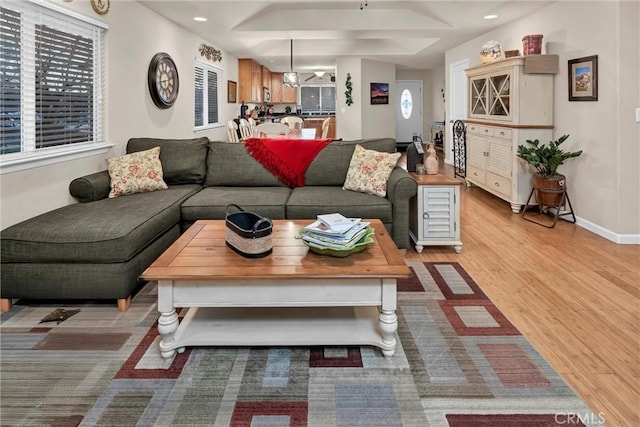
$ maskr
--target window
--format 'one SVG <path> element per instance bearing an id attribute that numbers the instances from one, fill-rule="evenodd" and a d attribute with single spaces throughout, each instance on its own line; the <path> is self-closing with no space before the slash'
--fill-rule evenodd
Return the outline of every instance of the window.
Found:
<path id="1" fill-rule="evenodd" d="M 0 161 L 3 166 L 27 161 L 49 155 L 61 155 L 105 147 L 103 132 L 103 78 L 104 54 L 103 39 L 106 26 L 55 5 L 45 6 L 30 2 L 6 0 L 0 8 L 0 81 L 2 85 L 0 92 Z"/>
<path id="2" fill-rule="evenodd" d="M 306 113 L 335 113 L 335 98 L 336 90 L 335 85 L 324 85 L 310 86 L 305 85 L 300 87 L 302 111 Z"/>
<path id="3" fill-rule="evenodd" d="M 220 121 L 219 90 L 219 83 L 221 80 L 222 70 L 202 61 L 196 60 L 195 69 L 195 85 L 194 108 L 194 127 L 195 131 L 213 128 L 221 125 Z"/>

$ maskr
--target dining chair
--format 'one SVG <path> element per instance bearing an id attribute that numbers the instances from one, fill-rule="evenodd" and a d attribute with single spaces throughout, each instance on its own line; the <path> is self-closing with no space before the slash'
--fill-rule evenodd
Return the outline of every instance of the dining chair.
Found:
<path id="1" fill-rule="evenodd" d="M 258 136 L 266 135 L 268 137 L 282 135 L 287 135 L 291 129 L 286 125 L 282 123 L 278 123 L 266 122 L 268 123 L 263 123 L 256 126 L 256 131 L 255 131 Z"/>
<path id="2" fill-rule="evenodd" d="M 240 119 L 239 121 L 239 125 L 240 135 L 242 139 L 243 140 L 244 140 L 251 137 L 252 135 L 251 127 L 249 123 L 246 119 Z"/>
<path id="3" fill-rule="evenodd" d="M 238 134 L 238 126 L 235 122 L 234 120 L 229 120 L 227 124 L 227 131 L 229 142 L 234 143 L 239 143 L 240 141 Z"/>
<path id="4" fill-rule="evenodd" d="M 286 116 L 288 117 L 284 117 L 279 121 L 282 123 L 288 125 L 290 129 L 299 129 L 303 128 L 303 125 L 304 121 L 302 118 L 294 116 Z"/>
<path id="5" fill-rule="evenodd" d="M 322 132 L 321 137 L 322 139 L 326 139 L 328 136 L 329 129 L 330 123 L 330 117 L 329 117 L 325 119 L 322 124 Z"/>
<path id="6" fill-rule="evenodd" d="M 256 119 L 250 118 L 247 119 L 250 127 L 251 135 L 253 136 L 257 136 L 255 129 L 256 129 L 257 124 L 255 120 Z"/>

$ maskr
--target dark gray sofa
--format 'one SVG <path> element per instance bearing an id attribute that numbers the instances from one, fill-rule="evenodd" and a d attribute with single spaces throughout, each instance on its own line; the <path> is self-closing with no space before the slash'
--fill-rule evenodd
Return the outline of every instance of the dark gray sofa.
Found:
<path id="1" fill-rule="evenodd" d="M 0 231 L 1 245 L 0 294 L 3 311 L 10 310 L 13 298 L 47 299 L 117 299 L 120 311 L 128 309 L 131 295 L 138 285 L 138 277 L 190 224 L 199 219 L 224 219 L 226 205 L 233 203 L 273 219 L 311 219 L 322 213 L 340 212 L 347 216 L 381 219 L 399 248 L 408 248 L 409 199 L 417 192 L 417 185 L 406 171 L 396 166 L 387 184 L 387 197 L 383 198 L 341 189 L 355 145 L 360 144 L 365 148 L 388 152 L 395 152 L 395 139 L 381 139 L 332 142 L 319 153 L 306 171 L 304 187 L 288 188 L 245 151 L 244 145 L 210 141 L 206 138 L 183 140 L 165 140 L 146 138 L 134 138 L 127 143 L 127 153 L 140 151 L 159 146 L 164 178 L 169 187 L 165 190 L 131 195 L 108 199 L 110 184 L 107 170 L 75 179 L 70 183 L 70 193 L 81 202 L 48 212 Z"/>

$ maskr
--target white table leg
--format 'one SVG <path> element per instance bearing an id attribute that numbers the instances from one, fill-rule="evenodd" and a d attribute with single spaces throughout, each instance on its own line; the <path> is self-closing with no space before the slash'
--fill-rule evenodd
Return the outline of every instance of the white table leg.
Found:
<path id="1" fill-rule="evenodd" d="M 395 335 L 398 325 L 397 316 L 394 310 L 381 310 L 379 317 L 380 328 L 382 332 L 382 342 L 385 347 L 381 349 L 385 358 L 390 358 L 394 355 L 396 343 Z"/>
<path id="2" fill-rule="evenodd" d="M 382 284 L 382 305 L 379 316 L 379 325 L 382 332 L 382 352 L 385 358 L 390 358 L 395 354 L 396 341 L 395 336 L 398 326 L 398 321 L 396 313 L 397 303 L 397 281 L 394 279 L 383 279 Z"/>
<path id="3" fill-rule="evenodd" d="M 175 349 L 168 349 L 174 342 L 174 334 L 179 325 L 179 317 L 175 310 L 170 311 L 172 312 L 162 312 L 158 320 L 158 331 L 162 339 L 159 345 L 161 356 L 165 359 L 171 359 L 176 353 Z"/>

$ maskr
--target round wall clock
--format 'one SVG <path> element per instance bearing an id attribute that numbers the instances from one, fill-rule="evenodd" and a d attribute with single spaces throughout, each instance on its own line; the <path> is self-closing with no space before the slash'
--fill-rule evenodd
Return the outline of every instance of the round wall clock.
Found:
<path id="1" fill-rule="evenodd" d="M 170 108 L 176 100 L 178 94 L 179 84 L 178 72 L 175 64 L 171 57 L 166 53 L 157 53 L 151 60 L 148 71 L 148 84 L 151 97 L 155 105 L 162 109 Z"/>
<path id="2" fill-rule="evenodd" d="M 91 4 L 95 12 L 101 15 L 105 15 L 109 10 L 110 4 L 110 0 L 91 0 Z"/>

